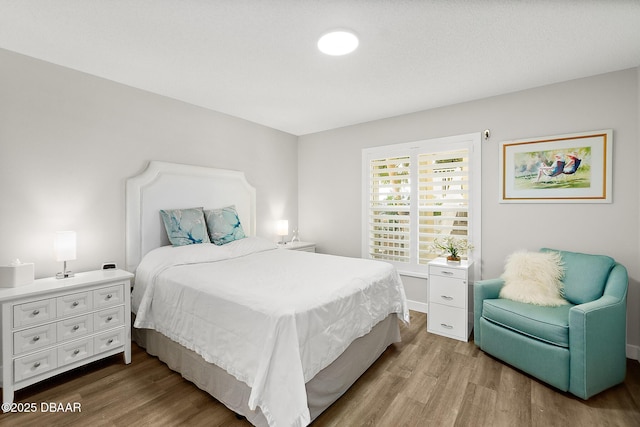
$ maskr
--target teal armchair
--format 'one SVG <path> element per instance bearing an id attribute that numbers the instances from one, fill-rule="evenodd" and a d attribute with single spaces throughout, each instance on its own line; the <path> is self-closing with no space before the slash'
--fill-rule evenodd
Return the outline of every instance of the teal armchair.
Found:
<path id="1" fill-rule="evenodd" d="M 558 307 L 545 307 L 498 298 L 504 282 L 501 278 L 478 281 L 474 283 L 474 339 L 477 346 L 487 353 L 563 391 L 567 391 L 585 400 L 606 389 L 624 381 L 626 372 L 626 303 L 628 280 L 626 268 L 609 257 L 557 250 L 561 255 L 565 269 L 564 284 L 565 297 L 571 304 Z M 547 252 L 553 249 L 540 249 Z"/>

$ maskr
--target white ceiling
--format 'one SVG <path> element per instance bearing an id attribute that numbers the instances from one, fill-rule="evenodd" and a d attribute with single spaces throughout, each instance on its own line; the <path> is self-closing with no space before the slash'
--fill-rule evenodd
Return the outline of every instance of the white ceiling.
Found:
<path id="1" fill-rule="evenodd" d="M 640 66 L 640 0 L 540 0 L 536 1 L 482 0 L 135 0 L 0 0 L 0 47 L 12 51 L 286 131 L 300 135 L 612 71 Z M 360 38 L 359 50 L 338 58 L 323 55 L 315 48 L 318 37 L 334 27 L 354 30 Z"/>

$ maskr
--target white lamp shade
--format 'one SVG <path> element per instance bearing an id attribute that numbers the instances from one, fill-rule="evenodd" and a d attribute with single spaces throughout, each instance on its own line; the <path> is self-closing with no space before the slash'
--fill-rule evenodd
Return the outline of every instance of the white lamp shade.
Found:
<path id="1" fill-rule="evenodd" d="M 276 228 L 276 232 L 278 236 L 287 236 L 289 232 L 288 229 L 288 220 L 278 220 Z"/>
<path id="2" fill-rule="evenodd" d="M 76 258 L 76 232 L 72 231 L 61 231 L 56 233 L 56 236 L 54 244 L 54 250 L 56 261 L 60 262 L 64 261 L 75 260 Z"/>

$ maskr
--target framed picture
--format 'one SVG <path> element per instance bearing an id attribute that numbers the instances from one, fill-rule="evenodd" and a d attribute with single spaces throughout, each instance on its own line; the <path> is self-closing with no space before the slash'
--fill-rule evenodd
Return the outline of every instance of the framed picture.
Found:
<path id="1" fill-rule="evenodd" d="M 612 129 L 504 142 L 500 146 L 500 185 L 501 203 L 612 203 Z"/>

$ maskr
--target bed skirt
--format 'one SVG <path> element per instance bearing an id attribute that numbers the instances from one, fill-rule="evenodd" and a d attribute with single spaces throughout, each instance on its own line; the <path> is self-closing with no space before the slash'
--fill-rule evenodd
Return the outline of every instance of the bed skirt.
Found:
<path id="1" fill-rule="evenodd" d="M 201 356 L 153 330 L 132 328 L 132 337 L 138 345 L 146 349 L 149 354 L 156 356 L 173 370 L 180 373 L 183 377 L 211 395 L 234 412 L 243 416 L 255 426 L 267 426 L 267 422 L 259 407 L 252 411 L 248 408 L 248 401 L 251 391 L 248 385 L 238 380 L 223 369 L 214 364 L 206 362 Z M 375 326 L 370 333 L 357 339 L 331 364 L 322 370 L 306 384 L 307 400 L 312 421 L 341 396 L 378 358 L 390 344 L 400 341 L 399 321 L 396 314 L 392 314 Z"/>

